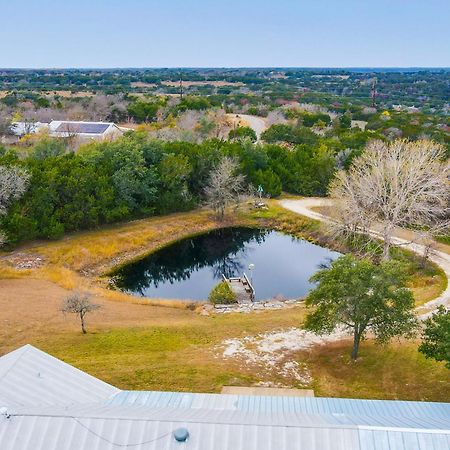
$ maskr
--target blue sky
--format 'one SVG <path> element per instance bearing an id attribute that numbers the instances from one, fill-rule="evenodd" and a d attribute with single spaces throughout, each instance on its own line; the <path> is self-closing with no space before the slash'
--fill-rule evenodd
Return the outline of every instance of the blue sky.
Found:
<path id="1" fill-rule="evenodd" d="M 450 0 L 204 0 L 0 0 L 0 67 L 233 67 L 246 66 L 349 67 L 373 67 L 450 66 Z"/>

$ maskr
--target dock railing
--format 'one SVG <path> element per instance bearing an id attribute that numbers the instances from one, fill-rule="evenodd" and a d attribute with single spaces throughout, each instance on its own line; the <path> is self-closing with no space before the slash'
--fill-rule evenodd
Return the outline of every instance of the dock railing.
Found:
<path id="1" fill-rule="evenodd" d="M 255 290 L 253 286 L 245 272 L 244 272 L 242 277 L 233 277 L 227 278 L 224 273 L 223 275 L 222 273 L 222 277 L 224 281 L 229 283 L 238 282 L 244 286 L 246 291 L 250 294 L 250 300 L 253 302 L 255 299 Z"/>
<path id="2" fill-rule="evenodd" d="M 245 272 L 244 271 L 243 277 L 245 281 L 245 282 L 250 289 L 251 293 L 251 300 L 254 301 L 255 299 L 255 290 L 252 284 L 248 278 Z"/>

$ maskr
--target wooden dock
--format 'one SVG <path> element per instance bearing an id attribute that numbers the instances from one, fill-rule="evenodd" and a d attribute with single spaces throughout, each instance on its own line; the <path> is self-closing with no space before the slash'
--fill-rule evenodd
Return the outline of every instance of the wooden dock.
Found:
<path id="1" fill-rule="evenodd" d="M 240 304 L 245 304 L 252 303 L 255 299 L 255 292 L 254 288 L 248 278 L 245 272 L 242 277 L 235 277 L 227 278 L 223 275 L 224 280 L 229 283 L 230 287 L 236 296 L 237 302 Z"/>

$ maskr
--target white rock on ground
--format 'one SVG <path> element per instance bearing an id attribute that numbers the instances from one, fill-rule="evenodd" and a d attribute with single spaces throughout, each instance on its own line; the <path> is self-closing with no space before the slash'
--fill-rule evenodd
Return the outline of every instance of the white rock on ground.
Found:
<path id="1" fill-rule="evenodd" d="M 304 330 L 296 328 L 291 328 L 287 330 L 282 330 L 265 333 L 254 336 L 247 336 L 241 339 L 236 338 L 224 340 L 219 347 L 224 358 L 231 358 L 236 359 L 247 365 L 257 365 L 261 367 L 261 374 L 273 372 L 275 369 L 277 374 L 288 379 L 295 379 L 301 384 L 306 386 L 311 383 L 312 379 L 306 365 L 296 362 L 291 356 L 296 351 L 307 349 L 315 345 L 319 345 L 339 340 L 348 336 L 347 332 L 341 329 L 329 335 L 320 336 L 314 333 Z"/>

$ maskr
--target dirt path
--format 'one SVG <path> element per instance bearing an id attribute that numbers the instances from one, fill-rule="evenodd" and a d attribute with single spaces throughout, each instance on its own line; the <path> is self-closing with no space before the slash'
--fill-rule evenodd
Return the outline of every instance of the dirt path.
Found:
<path id="1" fill-rule="evenodd" d="M 446 290 L 440 296 L 433 300 L 428 302 L 416 309 L 420 312 L 420 318 L 427 318 L 440 304 L 450 308 L 450 254 L 438 249 L 430 258 L 433 262 L 440 266 L 447 276 L 448 281 Z M 307 198 L 296 200 L 281 200 L 279 203 L 286 209 L 313 219 L 325 222 L 329 222 L 330 218 L 316 211 L 312 210 L 312 208 L 332 206 L 331 200 L 323 198 Z M 392 241 L 394 245 L 400 245 L 418 254 L 423 254 L 424 247 L 404 238 L 406 230 L 402 230 L 396 233 Z M 370 234 L 374 237 L 381 238 L 379 232 L 375 230 L 370 230 Z"/>
<path id="2" fill-rule="evenodd" d="M 266 121 L 263 117 L 245 114 L 230 114 L 230 116 L 233 121 L 241 126 L 248 126 L 255 131 L 257 137 L 257 141 L 260 141 L 261 135 L 268 127 Z"/>

